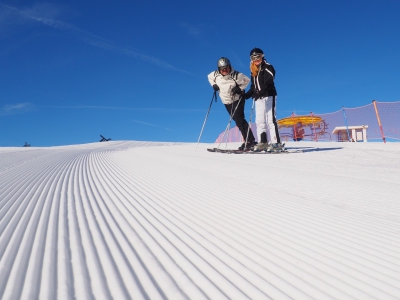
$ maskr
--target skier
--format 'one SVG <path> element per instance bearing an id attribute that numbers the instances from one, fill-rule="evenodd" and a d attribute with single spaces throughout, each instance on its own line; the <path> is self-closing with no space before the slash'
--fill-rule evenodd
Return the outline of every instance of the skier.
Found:
<path id="1" fill-rule="evenodd" d="M 250 53 L 251 86 L 248 92 L 244 93 L 244 98 L 248 99 L 252 97 L 255 101 L 256 118 L 256 122 L 258 137 L 258 144 L 254 147 L 254 151 L 260 151 L 264 150 L 269 151 L 278 151 L 283 150 L 283 146 L 281 142 L 276 119 L 276 104 L 277 92 L 274 84 L 275 72 L 274 67 L 265 60 L 263 51 L 259 48 L 253 48 Z M 268 144 L 267 137 L 267 127 L 270 134 L 270 144 Z"/>
<path id="2" fill-rule="evenodd" d="M 219 91 L 220 98 L 227 110 L 239 129 L 245 142 L 237 149 L 242 150 L 248 150 L 256 145 L 255 139 L 247 121 L 246 122 L 244 113 L 245 101 L 243 98 L 244 89 L 248 86 L 250 79 L 245 75 L 233 69 L 228 58 L 222 57 L 217 61 L 217 70 L 212 72 L 208 75 L 208 79 L 215 92 Z"/>

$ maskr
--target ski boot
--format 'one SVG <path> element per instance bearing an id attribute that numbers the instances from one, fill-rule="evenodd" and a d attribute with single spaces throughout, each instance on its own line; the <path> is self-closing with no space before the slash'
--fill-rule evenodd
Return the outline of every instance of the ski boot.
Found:
<path id="1" fill-rule="evenodd" d="M 266 151 L 269 152 L 284 152 L 285 150 L 284 145 L 285 147 L 285 144 L 279 143 L 271 143 L 268 147 Z"/>
<path id="2" fill-rule="evenodd" d="M 253 151 L 258 152 L 264 151 L 268 149 L 269 148 L 269 144 L 267 142 L 263 143 L 262 142 L 258 143 L 258 144 L 254 146 Z"/>
<path id="3" fill-rule="evenodd" d="M 246 143 L 244 143 L 237 149 L 243 151 L 248 151 L 252 150 L 252 148 L 256 145 L 258 144 L 254 141 L 249 141 Z"/>

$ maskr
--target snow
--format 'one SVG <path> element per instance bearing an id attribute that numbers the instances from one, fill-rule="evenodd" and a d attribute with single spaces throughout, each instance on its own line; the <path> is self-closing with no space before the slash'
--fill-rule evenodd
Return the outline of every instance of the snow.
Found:
<path id="1" fill-rule="evenodd" d="M 41 148 L 0 148 L 0 299 L 302 299 L 400 299 L 400 143 L 319 143 L 311 142 L 287 143 L 289 148 L 304 149 L 303 153 L 279 154 L 224 154 L 207 152 L 205 148 L 219 146 L 212 144 L 197 144 L 127 141 L 112 141 L 103 143 Z"/>

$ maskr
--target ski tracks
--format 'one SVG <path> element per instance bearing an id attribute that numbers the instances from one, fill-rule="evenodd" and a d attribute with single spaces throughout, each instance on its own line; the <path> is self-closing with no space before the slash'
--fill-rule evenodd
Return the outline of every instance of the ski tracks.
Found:
<path id="1" fill-rule="evenodd" d="M 260 167 L 260 156 L 226 156 L 192 152 L 193 145 L 176 146 L 166 143 L 132 142 L 125 141 L 50 148 L 27 151 L 6 151 L 7 160 L 0 160 L 0 298 L 7 299 L 300 299 L 398 299 L 400 272 L 399 237 L 393 222 L 380 220 L 376 214 L 362 214 L 369 209 L 355 210 L 357 200 L 347 210 L 328 197 L 317 198 L 308 193 L 295 193 L 277 180 L 267 194 L 261 179 L 249 180 L 237 173 L 250 174 Z M 361 197 L 366 197 L 364 205 L 374 207 L 375 190 L 371 189 Z M 320 174 L 311 173 L 306 178 L 326 185 Z M 344 181 L 328 173 L 328 178 L 340 185 Z M 282 156 L 269 156 L 273 160 L 282 161 Z M 382 183 L 389 195 L 391 188 Z M 274 165 L 278 177 L 282 171 Z M 293 155 L 284 160 L 296 160 Z M 399 207 L 388 199 L 391 206 Z M 314 157 L 321 154 L 306 153 Z"/>

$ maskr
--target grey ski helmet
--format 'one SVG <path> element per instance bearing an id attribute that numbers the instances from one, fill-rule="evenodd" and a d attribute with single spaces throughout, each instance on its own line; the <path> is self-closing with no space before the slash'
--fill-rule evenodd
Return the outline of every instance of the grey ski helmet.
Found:
<path id="1" fill-rule="evenodd" d="M 228 58 L 222 57 L 218 60 L 217 64 L 217 68 L 220 69 L 224 67 L 231 66 L 231 64 Z"/>

